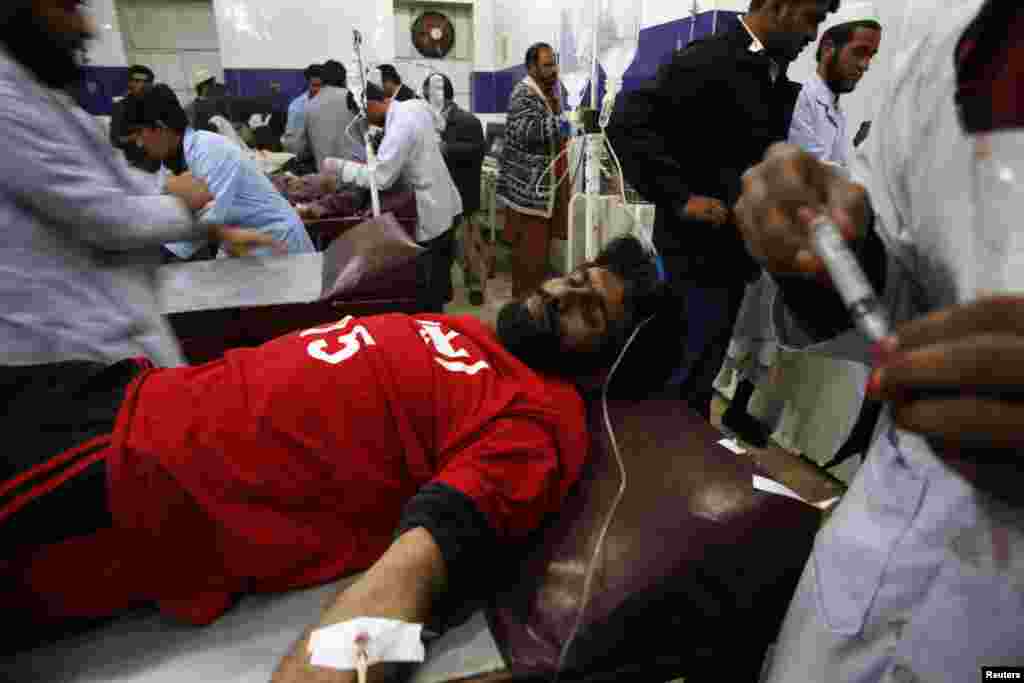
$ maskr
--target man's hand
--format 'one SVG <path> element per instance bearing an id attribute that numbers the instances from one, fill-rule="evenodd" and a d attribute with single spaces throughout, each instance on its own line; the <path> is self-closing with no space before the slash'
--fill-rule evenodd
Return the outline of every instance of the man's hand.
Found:
<path id="1" fill-rule="evenodd" d="M 319 192 L 323 195 L 337 193 L 338 183 L 338 178 L 335 172 L 323 172 L 317 176 L 316 181 Z"/>
<path id="2" fill-rule="evenodd" d="M 209 191 L 207 184 L 203 180 L 194 178 L 190 171 L 176 176 L 171 176 L 167 178 L 165 186 L 168 193 L 182 199 L 191 211 L 197 212 L 216 198 Z"/>
<path id="3" fill-rule="evenodd" d="M 743 193 L 733 210 L 750 254 L 771 273 L 781 275 L 800 274 L 822 278 L 825 274 L 825 264 L 814 254 L 810 238 L 812 222 L 821 211 L 828 210 L 847 240 L 863 238 L 867 222 L 866 192 L 862 186 L 848 180 L 795 145 L 776 144 L 769 149 L 763 162 L 749 170 L 743 177 Z"/>
<path id="4" fill-rule="evenodd" d="M 211 239 L 220 243 L 228 254 L 235 257 L 246 256 L 252 249 L 269 247 L 279 254 L 287 254 L 287 247 L 282 243 L 277 241 L 270 235 L 250 229 L 228 226 L 213 226 L 210 231 Z"/>
<path id="5" fill-rule="evenodd" d="M 729 210 L 724 203 L 717 199 L 699 195 L 691 195 L 684 208 L 684 217 L 696 220 L 712 223 L 717 226 L 726 225 L 730 216 Z"/>
<path id="6" fill-rule="evenodd" d="M 1020 485 L 1024 477 L 1022 453 L 1024 449 L 1024 296 L 1000 296 L 946 309 L 898 327 L 894 337 L 884 343 L 880 363 L 869 384 L 869 395 L 891 401 L 896 424 L 927 437 L 940 457 L 981 488 L 998 493 L 1005 489 L 1019 501 L 1024 499 Z"/>
<path id="7" fill-rule="evenodd" d="M 303 178 L 298 176 L 289 176 L 286 182 L 286 188 L 289 194 L 292 194 L 300 192 L 305 188 L 305 182 Z"/>

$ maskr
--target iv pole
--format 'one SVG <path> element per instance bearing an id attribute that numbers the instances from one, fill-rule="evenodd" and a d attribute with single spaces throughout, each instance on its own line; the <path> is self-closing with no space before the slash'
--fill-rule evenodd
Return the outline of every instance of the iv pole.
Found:
<path id="1" fill-rule="evenodd" d="M 373 215 L 375 218 L 381 215 L 379 195 L 376 174 L 377 161 L 371 138 L 367 108 L 366 91 L 366 72 L 361 52 L 362 36 L 358 29 L 353 29 L 353 39 L 354 51 L 359 70 L 360 84 L 362 88 L 362 96 L 359 103 L 363 116 L 367 123 L 367 127 L 364 136 L 367 154 L 367 161 L 369 172 L 369 179 Z"/>
<path id="2" fill-rule="evenodd" d="M 576 266 L 575 232 L 572 228 L 575 223 L 575 202 L 582 197 L 586 200 L 584 247 L 584 260 L 591 260 L 596 257 L 596 253 L 599 242 L 596 238 L 598 204 L 600 200 L 600 154 L 603 147 L 604 137 L 597 124 L 599 115 L 597 86 L 598 82 L 598 24 L 600 16 L 600 0 L 593 0 L 594 5 L 591 48 L 590 108 L 581 107 L 579 123 L 584 129 L 582 153 L 584 157 L 585 178 L 583 192 L 574 194 L 569 202 L 568 213 L 567 271 L 573 270 Z"/>
<path id="3" fill-rule="evenodd" d="M 586 150 L 587 154 L 585 179 L 586 205 L 585 259 L 589 261 L 596 258 L 598 240 L 596 239 L 598 202 L 600 201 L 600 175 L 601 171 L 600 156 L 603 145 L 603 135 L 593 129 L 589 124 L 586 136 Z M 594 7 L 590 91 L 591 109 L 596 113 L 598 109 L 598 34 L 601 9 L 601 0 L 593 0 Z"/>
<path id="4" fill-rule="evenodd" d="M 690 10 L 691 16 L 691 22 L 689 39 L 689 43 L 693 42 L 695 35 L 695 26 L 697 17 L 699 13 L 699 8 L 696 0 L 693 0 L 692 6 Z"/>

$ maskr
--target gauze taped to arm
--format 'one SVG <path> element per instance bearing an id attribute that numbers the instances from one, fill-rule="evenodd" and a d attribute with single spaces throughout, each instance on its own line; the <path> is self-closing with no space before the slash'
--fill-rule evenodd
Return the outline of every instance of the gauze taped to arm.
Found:
<path id="1" fill-rule="evenodd" d="M 359 647 L 356 642 L 362 636 L 365 643 L 368 665 L 383 662 L 422 662 L 425 658 L 425 650 L 422 640 L 422 625 L 381 618 L 359 618 L 316 630 L 311 634 L 309 645 L 312 665 L 342 670 L 357 670 Z"/>

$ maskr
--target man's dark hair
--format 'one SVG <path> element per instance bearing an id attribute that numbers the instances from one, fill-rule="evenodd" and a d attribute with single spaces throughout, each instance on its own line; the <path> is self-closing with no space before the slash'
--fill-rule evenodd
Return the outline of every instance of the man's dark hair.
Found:
<path id="1" fill-rule="evenodd" d="M 167 84 L 159 83 L 147 89 L 145 93 L 132 104 L 126 114 L 126 118 L 129 125 L 140 128 L 167 128 L 183 134 L 189 124 L 188 118 L 175 93 Z"/>
<path id="2" fill-rule="evenodd" d="M 749 8 L 750 13 L 760 10 L 765 4 L 766 0 L 751 0 Z M 838 11 L 840 3 L 840 0 L 831 0 L 830 4 L 827 11 L 831 13 Z"/>
<path id="3" fill-rule="evenodd" d="M 392 82 L 401 85 L 402 80 L 396 68 L 390 64 L 384 64 L 377 67 L 381 74 L 382 82 Z"/>
<path id="4" fill-rule="evenodd" d="M 555 52 L 550 44 L 543 42 L 539 42 L 530 46 L 527 51 L 525 57 L 525 65 L 527 69 L 538 62 L 541 50 L 546 49 Z"/>
<path id="5" fill-rule="evenodd" d="M 375 83 L 371 82 L 366 82 L 365 97 L 367 102 L 374 101 L 384 101 L 387 99 L 387 95 L 381 87 Z"/>
<path id="6" fill-rule="evenodd" d="M 598 350 L 567 353 L 561 351 L 561 334 L 557 301 L 547 301 L 542 315 L 538 318 L 531 313 L 524 301 L 511 302 L 505 305 L 499 313 L 497 324 L 498 334 L 505 348 L 535 370 L 566 376 L 583 375 L 609 368 L 638 324 L 652 316 L 668 318 L 651 327 L 664 331 L 670 329 L 675 330 L 663 343 L 671 347 L 670 353 L 654 356 L 654 361 L 665 361 L 664 366 L 657 369 L 660 381 L 668 377 L 682 355 L 680 349 L 685 338 L 679 304 L 674 300 L 666 284 L 660 279 L 655 261 L 634 236 L 619 237 L 607 245 L 595 261 L 579 265 L 579 270 L 594 266 L 606 268 L 622 278 L 625 286 L 624 299 L 627 317 L 609 326 L 606 339 Z M 652 373 L 637 371 L 634 365 L 630 372 L 639 375 L 631 385 L 648 385 Z M 653 362 L 647 352 L 640 352 L 640 365 Z M 647 347 L 652 339 L 645 334 L 645 343 L 636 345 Z"/>
<path id="7" fill-rule="evenodd" d="M 837 52 L 841 51 L 853 38 L 858 29 L 864 28 L 881 31 L 882 27 L 879 22 L 872 20 L 864 20 L 840 24 L 830 28 L 822 35 L 817 48 L 816 59 L 820 63 L 826 42 L 831 44 Z"/>
<path id="8" fill-rule="evenodd" d="M 454 99 L 454 91 L 453 86 L 449 78 L 445 75 L 439 72 L 434 72 L 425 79 L 422 88 L 423 99 L 429 99 L 429 84 L 432 77 L 437 76 L 443 78 L 444 96 L 446 101 L 450 101 Z"/>
<path id="9" fill-rule="evenodd" d="M 308 82 L 316 78 L 323 78 L 323 66 L 319 64 L 310 64 L 304 72 L 304 79 Z"/>
<path id="10" fill-rule="evenodd" d="M 77 34 L 54 34 L 35 14 L 32 3 L 28 0 L 4 0 L 0 5 L 0 43 L 12 57 L 49 88 L 62 89 L 81 82 L 83 75 L 82 66 L 85 60 L 86 44 L 90 36 Z"/>
<path id="11" fill-rule="evenodd" d="M 337 61 L 333 60 L 329 60 L 323 64 L 321 77 L 324 85 L 343 88 L 347 87 L 347 73 L 344 65 Z"/>
<path id="12" fill-rule="evenodd" d="M 144 77 L 151 84 L 155 79 L 155 74 L 151 69 L 143 65 L 134 65 L 128 69 L 128 75 L 129 79 Z"/>

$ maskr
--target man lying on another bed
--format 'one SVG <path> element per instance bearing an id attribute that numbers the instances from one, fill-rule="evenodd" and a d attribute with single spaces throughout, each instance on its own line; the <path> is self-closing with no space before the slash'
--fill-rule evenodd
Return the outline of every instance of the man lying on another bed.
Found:
<path id="1" fill-rule="evenodd" d="M 369 567 L 369 571 L 328 606 L 320 625 L 368 615 L 422 623 L 437 615 L 446 589 L 480 581 L 478 562 L 525 537 L 560 508 L 588 456 L 584 403 L 575 382 L 601 380 L 638 324 L 666 305 L 664 288 L 647 253 L 634 238 L 619 238 L 591 264 L 547 282 L 525 301 L 507 304 L 493 329 L 468 316 L 394 314 L 352 319 L 292 333 L 257 348 L 231 350 L 221 360 L 190 368 L 154 369 L 139 358 L 108 366 L 85 362 L 6 369 L 0 387 L 9 410 L 2 427 L 8 442 L 22 444 L 0 464 L 0 603 L 18 628 L 80 617 L 99 617 L 153 602 L 169 615 L 197 624 L 213 622 L 243 593 L 281 591 L 320 584 Z M 343 672 L 312 670 L 302 643 L 282 664 L 276 680 L 348 680 Z M 638 347 L 670 337 L 661 331 L 641 336 Z M 665 353 L 639 348 L 646 367 Z"/>

